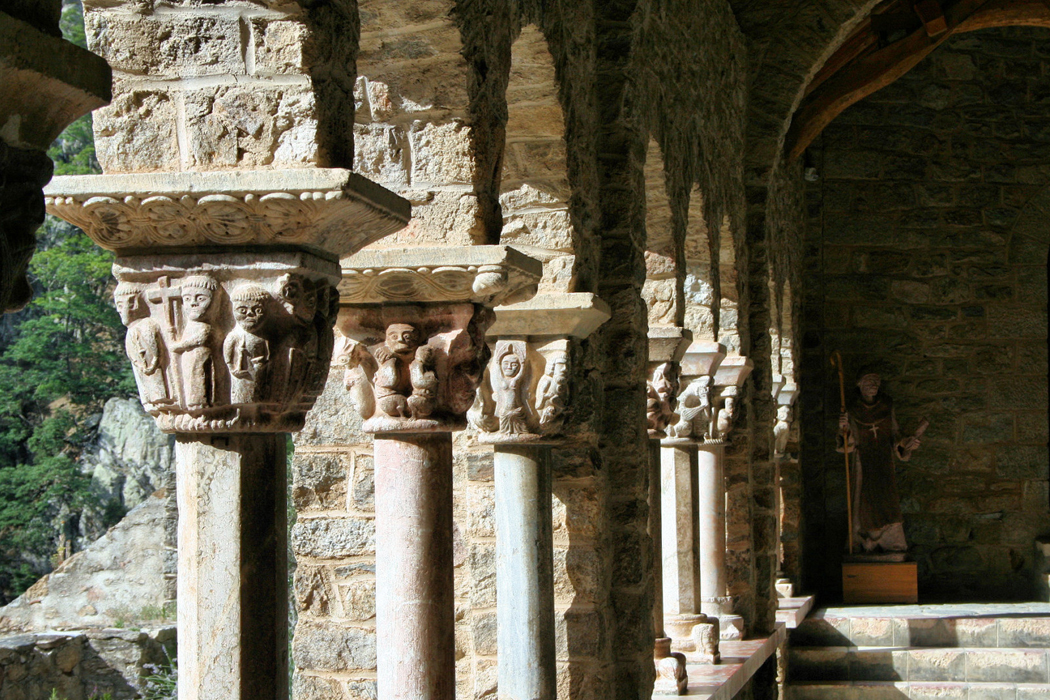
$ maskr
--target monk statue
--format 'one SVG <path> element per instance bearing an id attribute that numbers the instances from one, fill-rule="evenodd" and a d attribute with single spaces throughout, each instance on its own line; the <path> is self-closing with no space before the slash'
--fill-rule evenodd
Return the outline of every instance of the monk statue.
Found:
<path id="1" fill-rule="evenodd" d="M 901 437 L 891 398 L 880 391 L 881 377 L 873 372 L 862 372 L 857 383 L 858 390 L 846 411 L 840 415 L 837 451 L 851 453 L 851 486 L 852 522 L 854 550 L 866 553 L 889 552 L 902 553 L 907 550 L 895 473 L 895 459 L 908 462 L 920 443 L 920 437 L 928 425 L 924 418 L 914 436 Z"/>

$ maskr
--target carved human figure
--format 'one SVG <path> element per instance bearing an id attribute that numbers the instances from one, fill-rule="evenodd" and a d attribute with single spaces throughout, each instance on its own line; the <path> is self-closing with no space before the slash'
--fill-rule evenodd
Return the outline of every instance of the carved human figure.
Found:
<path id="1" fill-rule="evenodd" d="M 132 364 L 142 403 L 147 410 L 155 410 L 173 403 L 166 370 L 167 366 L 166 347 L 160 325 L 150 317 L 148 307 L 143 297 L 145 286 L 121 281 L 117 286 L 114 293 L 115 304 L 123 324 L 128 328 L 124 345 Z"/>
<path id="2" fill-rule="evenodd" d="M 438 379 L 436 371 L 436 351 L 430 345 L 423 345 L 416 349 L 415 358 L 410 366 L 410 379 L 412 387 L 412 393 L 407 401 L 410 414 L 415 418 L 424 418 L 430 416 L 436 408 L 438 388 Z"/>
<path id="3" fill-rule="evenodd" d="M 530 432 L 529 426 L 530 420 L 525 366 L 522 358 L 511 343 L 497 350 L 495 370 L 492 377 L 492 386 L 495 402 L 495 411 L 499 424 L 499 432 L 507 434 L 526 434 Z"/>
<path id="4" fill-rule="evenodd" d="M 675 418 L 674 411 L 677 401 L 678 380 L 674 365 L 668 362 L 658 364 L 647 384 L 647 415 L 648 429 L 654 431 L 663 431 Z"/>
<path id="5" fill-rule="evenodd" d="M 304 397 L 308 399 L 314 399 L 322 393 L 328 377 L 329 366 L 328 361 L 332 357 L 335 339 L 331 327 L 331 321 L 338 312 L 338 294 L 334 288 L 324 282 L 319 282 L 316 286 L 317 299 L 316 297 L 317 311 L 313 320 L 317 341 L 316 359 L 311 365 L 308 375 Z"/>
<path id="6" fill-rule="evenodd" d="M 278 354 L 286 372 L 285 380 L 279 383 L 284 387 L 285 396 L 288 401 L 300 395 L 305 387 L 312 364 L 317 360 L 318 336 L 313 322 L 317 309 L 317 295 L 313 285 L 302 276 L 293 274 L 282 277 L 280 288 L 280 300 L 291 320 L 291 326 L 280 342 Z"/>
<path id="7" fill-rule="evenodd" d="M 183 330 L 171 349 L 179 358 L 185 407 L 189 410 L 199 410 L 210 406 L 214 400 L 215 388 L 213 349 L 215 332 L 208 319 L 217 287 L 215 279 L 205 275 L 191 275 L 180 280 L 183 320 Z"/>
<path id="8" fill-rule="evenodd" d="M 269 341 L 265 337 L 267 322 L 267 307 L 272 296 L 264 289 L 252 283 L 237 288 L 231 295 L 234 319 L 237 325 L 227 335 L 223 348 L 224 358 L 231 374 L 231 403 L 236 404 L 252 404 L 264 401 L 271 387 L 267 381 L 268 369 L 271 357 Z"/>
<path id="9" fill-rule="evenodd" d="M 555 355 L 549 362 L 544 376 L 540 378 L 537 388 L 537 397 L 536 408 L 539 419 L 539 424 L 542 430 L 549 433 L 558 430 L 563 424 L 569 398 L 568 365 L 565 355 Z"/>
<path id="10" fill-rule="evenodd" d="M 777 421 L 774 426 L 774 454 L 778 455 L 782 455 L 786 453 L 788 443 L 790 434 L 790 419 L 791 407 L 786 405 L 780 405 L 777 410 Z"/>
<path id="11" fill-rule="evenodd" d="M 857 390 L 845 413 L 840 414 L 837 450 L 852 453 L 851 482 L 852 523 L 854 548 L 869 552 L 905 552 L 907 548 L 895 475 L 894 458 L 907 462 L 920 444 L 920 437 L 927 424 L 924 420 L 914 436 L 901 437 L 891 397 L 881 392 L 881 377 L 875 372 L 862 372 L 857 382 Z"/>
<path id="12" fill-rule="evenodd" d="M 734 395 L 729 395 L 724 397 L 724 403 L 722 407 L 718 412 L 716 425 L 717 429 L 717 436 L 723 439 L 727 438 L 732 429 L 735 413 L 736 400 Z"/>
<path id="13" fill-rule="evenodd" d="M 669 436 L 679 438 L 694 437 L 702 439 L 710 436 L 712 414 L 710 396 L 711 376 L 702 376 L 693 380 L 679 396 L 678 411 L 680 418 L 668 431 Z"/>
<path id="14" fill-rule="evenodd" d="M 365 345 L 341 335 L 336 343 L 332 361 L 333 367 L 344 367 L 344 386 L 348 390 L 352 402 L 357 409 L 360 416 L 365 419 L 372 418 L 376 409 L 375 395 L 373 389 L 374 376 L 377 370 L 377 363 Z"/>
<path id="15" fill-rule="evenodd" d="M 392 417 L 411 417 L 407 400 L 412 390 L 410 366 L 420 345 L 419 333 L 413 325 L 401 323 L 389 324 L 386 330 L 385 341 L 373 349 L 372 353 L 378 364 L 374 379 L 376 408 L 382 413 Z"/>

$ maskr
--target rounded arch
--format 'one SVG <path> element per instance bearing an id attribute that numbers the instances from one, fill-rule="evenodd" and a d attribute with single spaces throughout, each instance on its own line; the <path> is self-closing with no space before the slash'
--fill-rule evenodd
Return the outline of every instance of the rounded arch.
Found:
<path id="1" fill-rule="evenodd" d="M 569 209 L 571 194 L 567 163 L 564 113 L 560 102 L 555 62 L 543 33 L 535 24 L 525 25 L 511 47 L 510 69 L 506 95 L 507 120 L 499 199 L 502 215 L 500 242 L 526 248 L 545 261 L 541 290 L 576 292 L 576 281 L 573 274 L 577 236 Z"/>

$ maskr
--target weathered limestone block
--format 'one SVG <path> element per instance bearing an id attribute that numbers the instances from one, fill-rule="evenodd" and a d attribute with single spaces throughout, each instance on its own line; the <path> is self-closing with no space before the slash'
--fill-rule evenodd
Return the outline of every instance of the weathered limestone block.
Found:
<path id="1" fill-rule="evenodd" d="M 0 611 L 0 631 L 34 631 L 114 627 L 119 624 L 149 623 L 142 616 L 172 606 L 175 599 L 176 547 L 174 502 L 170 494 L 160 493 L 148 498 L 132 510 L 102 537 L 69 558 Z"/>

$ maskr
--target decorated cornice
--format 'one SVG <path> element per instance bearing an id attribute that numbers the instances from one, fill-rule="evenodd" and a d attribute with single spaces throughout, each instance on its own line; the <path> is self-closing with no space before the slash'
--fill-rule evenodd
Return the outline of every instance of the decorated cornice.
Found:
<path id="1" fill-rule="evenodd" d="M 361 176 L 344 169 L 305 168 L 284 170 L 73 176 L 55 178 L 45 190 L 47 211 L 83 229 L 99 245 L 123 255 L 157 251 L 163 248 L 207 248 L 266 245 L 303 246 L 336 258 L 346 256 L 408 224 L 410 205 L 404 199 Z"/>
<path id="2" fill-rule="evenodd" d="M 343 264 L 343 279 L 339 286 L 343 305 L 363 305 L 417 303 L 477 303 L 489 306 L 514 303 L 532 297 L 542 274 L 542 263 L 513 248 L 505 246 L 476 246 L 457 248 L 408 248 L 361 251 Z"/>
<path id="3" fill-rule="evenodd" d="M 753 360 L 744 356 L 735 355 L 724 358 L 718 366 L 714 374 L 714 384 L 719 387 L 742 387 L 744 382 L 753 370 Z"/>
<path id="4" fill-rule="evenodd" d="M 681 362 L 690 345 L 692 338 L 692 332 L 684 328 L 673 326 L 651 326 L 648 331 L 649 363 Z"/>

